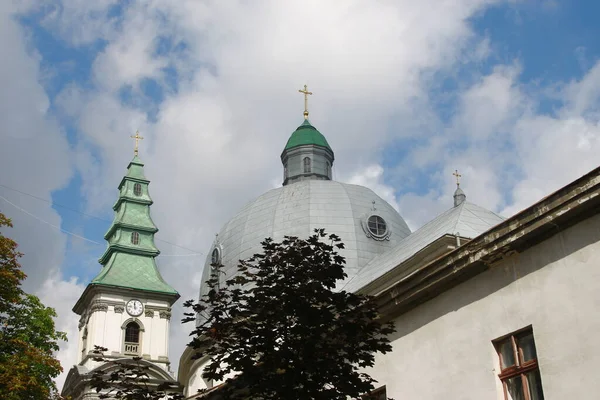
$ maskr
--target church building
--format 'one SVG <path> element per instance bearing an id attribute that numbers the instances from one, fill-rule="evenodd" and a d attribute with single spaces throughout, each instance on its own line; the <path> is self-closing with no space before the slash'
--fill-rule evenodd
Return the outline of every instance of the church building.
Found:
<path id="1" fill-rule="evenodd" d="M 304 121 L 292 134 L 280 154 L 283 167 L 282 186 L 257 197 L 226 222 L 209 249 L 203 272 L 203 283 L 209 278 L 212 263 L 223 263 L 223 281 L 235 276 L 237 262 L 261 251 L 263 238 L 283 239 L 284 235 L 308 237 L 316 227 L 340 236 L 346 247 L 339 252 L 346 257 L 346 278 L 337 289 L 375 295 L 384 319 L 395 323 L 396 331 L 391 338 L 392 352 L 377 356 L 375 366 L 367 371 L 378 381 L 372 399 L 495 399 L 499 400 L 594 399 L 600 391 L 595 367 L 600 363 L 600 346 L 592 334 L 600 329 L 598 282 L 600 278 L 600 167 L 507 219 L 469 201 L 457 180 L 457 188 L 445 211 L 412 233 L 399 212 L 369 188 L 333 181 L 334 152 L 323 134 L 309 122 L 305 89 Z M 86 377 L 99 365 L 90 359 L 90 343 L 108 347 L 110 357 L 117 359 L 138 355 L 149 365 L 156 381 L 178 382 L 185 396 L 197 399 L 199 389 L 218 391 L 219 382 L 206 381 L 201 375 L 207 359 L 193 359 L 191 350 L 187 348 L 178 363 L 178 378 L 172 376 L 168 354 L 169 309 L 180 295 L 164 281 L 156 268 L 155 258 L 159 253 L 152 240 L 157 229 L 149 215 L 148 181 L 143 174 L 143 165 L 136 154 L 119 186 L 119 197 L 114 207 L 116 218 L 105 236 L 109 246 L 100 259 L 103 268 L 86 289 L 73 309 L 80 317 L 80 354 L 66 381 L 62 395 L 71 394 L 74 399 L 91 398 L 86 389 Z M 209 289 L 205 283 L 200 286 L 200 296 Z"/>

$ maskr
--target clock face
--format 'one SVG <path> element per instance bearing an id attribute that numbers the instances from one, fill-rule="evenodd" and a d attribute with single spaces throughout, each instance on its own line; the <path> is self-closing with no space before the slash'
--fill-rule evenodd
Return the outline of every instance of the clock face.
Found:
<path id="1" fill-rule="evenodd" d="M 127 312 L 132 316 L 137 316 L 141 315 L 143 311 L 143 307 L 142 303 L 138 300 L 131 300 L 127 303 L 126 308 Z"/>

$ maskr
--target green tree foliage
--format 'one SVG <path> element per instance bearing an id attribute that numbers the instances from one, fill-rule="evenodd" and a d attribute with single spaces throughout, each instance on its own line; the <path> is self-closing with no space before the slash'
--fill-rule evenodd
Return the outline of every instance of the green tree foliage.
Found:
<path id="1" fill-rule="evenodd" d="M 216 272 L 208 282 L 210 290 L 198 303 L 186 302 L 195 312 L 187 313 L 184 322 L 194 321 L 197 313 L 202 316 L 193 333 L 194 337 L 190 345 L 197 350 L 196 357 L 211 357 L 202 375 L 206 379 L 227 382 L 205 395 L 226 399 L 246 398 L 257 399 L 357 399 L 374 388 L 374 380 L 360 369 L 374 365 L 374 357 L 377 352 L 385 353 L 391 350 L 387 336 L 394 331 L 392 325 L 379 323 L 377 306 L 371 297 L 335 290 L 336 283 L 346 277 L 344 270 L 345 259 L 337 251 L 345 246 L 335 234 L 327 235 L 324 230 L 316 230 L 314 235 L 305 240 L 287 236 L 280 244 L 268 238 L 262 243 L 264 252 L 239 263 L 237 276 L 219 285 L 220 266 L 214 266 Z"/>
<path id="2" fill-rule="evenodd" d="M 45 307 L 37 297 L 26 293 L 22 290 L 21 285 L 26 276 L 21 269 L 19 258 L 23 255 L 17 251 L 16 242 L 0 233 L 0 398 L 5 400 L 44 399 L 59 397 L 53 380 L 63 370 L 53 353 L 58 350 L 58 340 L 66 340 L 66 333 L 55 331 L 54 320 L 56 313 L 52 308 Z M 11 222 L 4 214 L 0 213 L 0 228 L 12 226 Z"/>

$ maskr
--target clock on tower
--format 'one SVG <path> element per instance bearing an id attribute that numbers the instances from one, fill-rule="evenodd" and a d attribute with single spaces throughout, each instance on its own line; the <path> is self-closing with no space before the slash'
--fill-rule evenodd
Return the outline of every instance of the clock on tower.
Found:
<path id="1" fill-rule="evenodd" d="M 141 315 L 143 311 L 143 307 L 142 303 L 138 300 L 136 299 L 132 299 L 127 303 L 126 308 L 127 311 L 129 315 L 136 317 Z"/>

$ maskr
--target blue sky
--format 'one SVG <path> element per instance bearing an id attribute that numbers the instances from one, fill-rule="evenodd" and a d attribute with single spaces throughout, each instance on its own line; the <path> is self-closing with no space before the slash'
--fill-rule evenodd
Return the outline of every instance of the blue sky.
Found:
<path id="1" fill-rule="evenodd" d="M 133 152 L 131 136 L 138 128 L 145 139 L 140 150 L 155 203 L 152 213 L 159 228 L 160 265 L 166 277 L 186 298 L 196 296 L 204 255 L 220 227 L 245 203 L 281 182 L 280 152 L 289 135 L 302 120 L 302 98 L 296 91 L 306 83 L 315 94 L 310 98 L 311 121 L 324 133 L 337 155 L 333 173 L 337 180 L 367 185 L 397 208 L 413 230 L 452 205 L 453 170 L 460 169 L 468 199 L 508 217 L 596 166 L 600 140 L 600 28 L 594 16 L 600 15 L 600 4 L 593 1 L 465 1 L 351 1 L 344 8 L 317 1 L 262 2 L 158 1 L 152 3 L 103 1 L 93 2 L 48 0 L 43 2 L 15 2 L 0 6 L 6 62 L 0 69 L 0 82 L 5 87 L 0 105 L 1 158 L 0 195 L 20 209 L 0 198 L 0 210 L 15 220 L 14 236 L 22 247 L 29 288 L 59 310 L 59 324 L 73 336 L 77 318 L 69 310 L 86 283 L 98 272 L 97 259 L 104 250 L 103 235 L 109 225 L 117 187 Z M 60 355 L 67 365 L 73 362 L 74 345 L 64 345 Z M 59 231 L 49 225 L 55 225 L 89 241 Z M 48 200 L 44 202 L 6 187 Z M 183 348 L 175 346 L 175 358 Z"/>

